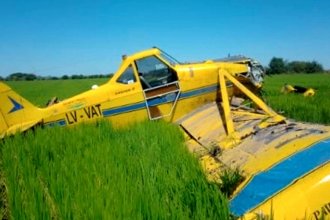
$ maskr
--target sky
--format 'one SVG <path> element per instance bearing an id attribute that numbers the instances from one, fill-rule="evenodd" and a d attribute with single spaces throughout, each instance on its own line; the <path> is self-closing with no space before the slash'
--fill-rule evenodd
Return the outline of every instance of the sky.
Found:
<path id="1" fill-rule="evenodd" d="M 182 62 L 206 60 L 225 57 L 229 55 L 243 55 L 257 59 L 266 67 L 272 57 L 280 57 L 289 61 L 297 60 L 310 61 L 314 60 L 322 64 L 326 69 L 330 69 L 330 0 L 219 0 L 172 0 L 162 1 L 138 0 L 134 1 L 128 0 L 89 0 L 0 0 L 0 76 L 5 76 L 17 72 L 32 73 L 43 76 L 57 76 L 77 74 L 106 74 L 115 72 L 118 68 L 123 54 L 130 54 L 156 46 L 164 50 Z"/>

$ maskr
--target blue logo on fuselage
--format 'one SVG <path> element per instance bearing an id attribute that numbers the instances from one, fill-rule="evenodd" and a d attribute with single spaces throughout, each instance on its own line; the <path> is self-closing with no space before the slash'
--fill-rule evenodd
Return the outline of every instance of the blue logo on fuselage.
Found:
<path id="1" fill-rule="evenodd" d="M 9 112 L 10 113 L 11 113 L 15 112 L 24 108 L 24 106 L 23 106 L 12 98 L 8 96 L 8 97 L 14 106 L 13 107 Z"/>

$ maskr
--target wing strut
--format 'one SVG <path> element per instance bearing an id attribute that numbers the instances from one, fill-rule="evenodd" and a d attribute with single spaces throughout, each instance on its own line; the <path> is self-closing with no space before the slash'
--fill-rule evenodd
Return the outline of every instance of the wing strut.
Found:
<path id="1" fill-rule="evenodd" d="M 234 122 L 233 124 L 232 114 L 229 102 L 229 98 L 227 89 L 226 84 L 226 80 L 228 80 L 232 83 L 244 94 L 262 110 L 263 110 L 266 119 L 259 123 L 257 127 L 261 129 L 262 128 L 268 127 L 285 121 L 285 117 L 278 114 L 274 111 L 261 99 L 254 94 L 236 79 L 229 73 L 227 69 L 219 68 L 219 80 L 221 92 L 222 103 L 222 107 L 224 112 L 225 120 L 225 124 L 227 132 L 227 136 L 226 140 L 222 141 L 219 145 L 226 148 L 231 147 L 239 143 L 242 137 L 235 131 Z"/>

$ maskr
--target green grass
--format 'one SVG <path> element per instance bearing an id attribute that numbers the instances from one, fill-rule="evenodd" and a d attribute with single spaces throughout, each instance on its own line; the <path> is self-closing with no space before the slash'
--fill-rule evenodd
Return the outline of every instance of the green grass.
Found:
<path id="1" fill-rule="evenodd" d="M 21 95 L 32 103 L 40 107 L 44 107 L 49 99 L 56 96 L 61 100 L 91 89 L 92 85 L 96 84 L 101 85 L 110 80 L 102 77 L 101 79 L 95 78 L 97 79 L 87 79 L 65 80 L 53 80 L 31 81 L 6 81 L 5 83 L 9 85 L 16 92 Z"/>
<path id="2" fill-rule="evenodd" d="M 183 137 L 177 126 L 163 122 L 147 122 L 119 130 L 114 130 L 108 122 L 103 121 L 94 124 L 82 125 L 71 128 L 50 128 L 36 131 L 6 139 L 2 144 L 1 150 L 2 164 L 8 189 L 8 197 L 11 216 L 15 219 L 48 219 L 52 218 L 75 219 L 210 219 L 229 219 L 229 214 L 226 200 L 216 185 L 208 183 L 197 160 L 190 154 L 184 144 Z"/>
<path id="3" fill-rule="evenodd" d="M 231 196 L 237 187 L 244 181 L 244 177 L 240 170 L 238 168 L 234 169 L 230 169 L 228 168 L 223 171 L 220 176 L 221 183 L 219 184 L 221 192 L 223 192 L 227 197 Z"/>
<path id="4" fill-rule="evenodd" d="M 271 107 L 275 110 L 290 118 L 301 121 L 326 124 L 330 124 L 330 109 L 329 111 L 330 103 L 330 74 L 294 74 L 286 75 L 280 75 L 268 76 L 265 81 L 264 88 L 264 98 Z M 292 85 L 297 85 L 309 88 L 313 88 L 316 89 L 316 94 L 312 97 L 305 97 L 301 94 L 282 94 L 281 89 L 285 83 Z"/>

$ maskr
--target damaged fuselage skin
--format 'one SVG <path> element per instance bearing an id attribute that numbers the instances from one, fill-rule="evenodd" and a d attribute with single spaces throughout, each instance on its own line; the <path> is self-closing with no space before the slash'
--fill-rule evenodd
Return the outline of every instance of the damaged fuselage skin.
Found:
<path id="1" fill-rule="evenodd" d="M 265 216 L 272 216 L 276 219 L 287 219 L 306 218 L 319 219 L 330 215 L 329 207 L 330 199 L 330 129 L 326 126 L 305 124 L 289 121 L 274 112 L 259 98 L 254 93 L 261 88 L 263 71 L 261 65 L 249 58 L 240 58 L 221 60 L 212 60 L 196 63 L 180 63 L 158 48 L 153 48 L 130 56 L 123 56 L 122 64 L 109 82 L 73 97 L 44 108 L 34 106 L 3 83 L 0 83 L 0 137 L 2 138 L 40 125 L 45 127 L 60 126 L 69 126 L 84 122 L 94 121 L 103 118 L 109 119 L 114 126 L 122 126 L 139 121 L 162 119 L 178 124 L 186 134 L 188 148 L 199 157 L 205 170 L 211 179 L 216 182 L 220 171 L 230 168 L 239 168 L 246 180 L 239 185 L 230 200 L 230 207 L 233 214 L 248 219 Z M 258 108 L 254 109 L 230 106 L 230 101 L 234 95 L 250 98 Z M 218 154 L 214 154 L 216 146 Z"/>

